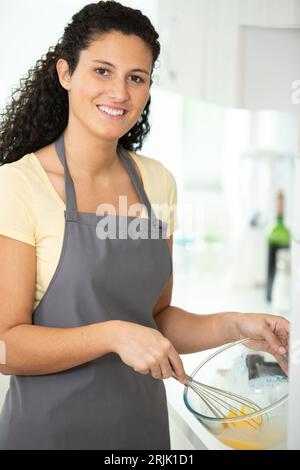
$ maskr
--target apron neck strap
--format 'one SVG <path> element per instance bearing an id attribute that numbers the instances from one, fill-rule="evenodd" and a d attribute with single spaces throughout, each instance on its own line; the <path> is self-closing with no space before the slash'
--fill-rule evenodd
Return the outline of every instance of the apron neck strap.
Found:
<path id="1" fill-rule="evenodd" d="M 74 184 L 69 171 L 66 158 L 64 140 L 64 133 L 62 133 L 55 142 L 56 151 L 64 169 L 66 200 L 66 204 L 68 219 L 74 221 L 78 220 L 76 200 L 76 194 Z M 129 173 L 135 188 L 140 199 L 146 207 L 149 217 L 153 221 L 158 222 L 147 195 L 145 191 L 135 168 L 130 158 L 124 148 L 119 143 L 117 147 L 117 152 L 124 163 Z"/>
<path id="2" fill-rule="evenodd" d="M 156 219 L 155 215 L 148 197 L 141 182 L 141 181 L 133 164 L 125 149 L 119 144 L 117 150 L 119 155 L 123 161 L 130 175 L 135 188 L 140 199 L 146 207 L 148 215 L 152 219 Z"/>
<path id="3" fill-rule="evenodd" d="M 66 197 L 66 204 L 67 214 L 70 220 L 76 221 L 78 219 L 77 215 L 76 196 L 74 185 L 73 181 L 69 172 L 68 166 L 67 164 L 65 152 L 64 137 L 64 133 L 62 133 L 56 141 L 55 145 L 58 156 L 63 166 L 64 170 L 65 187 Z"/>

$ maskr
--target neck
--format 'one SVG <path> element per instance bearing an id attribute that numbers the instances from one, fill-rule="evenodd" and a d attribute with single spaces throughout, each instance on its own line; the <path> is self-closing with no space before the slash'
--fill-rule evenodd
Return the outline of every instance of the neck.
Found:
<path id="1" fill-rule="evenodd" d="M 83 128 L 79 130 L 69 123 L 65 131 L 64 136 L 66 156 L 69 169 L 71 169 L 73 176 L 92 178 L 101 175 L 109 174 L 116 166 L 118 162 L 117 147 L 119 141 L 106 141 L 92 134 Z"/>

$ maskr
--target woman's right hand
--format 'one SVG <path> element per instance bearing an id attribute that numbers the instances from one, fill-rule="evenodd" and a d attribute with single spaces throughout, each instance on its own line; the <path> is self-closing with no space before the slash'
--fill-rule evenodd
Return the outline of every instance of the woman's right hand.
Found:
<path id="1" fill-rule="evenodd" d="M 117 321 L 117 327 L 113 349 L 120 357 L 123 362 L 134 369 L 134 371 L 144 374 L 150 373 L 156 379 L 165 379 L 175 375 L 180 382 L 184 384 L 186 379 L 182 361 L 178 353 L 169 340 L 165 337 L 156 329 L 147 327 L 134 323 L 123 321 Z"/>

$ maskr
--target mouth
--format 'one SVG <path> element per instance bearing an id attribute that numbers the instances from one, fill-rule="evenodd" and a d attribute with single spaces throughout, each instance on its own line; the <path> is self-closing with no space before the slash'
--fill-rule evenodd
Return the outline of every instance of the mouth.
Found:
<path id="1" fill-rule="evenodd" d="M 96 106 L 100 114 L 110 120 L 120 120 L 124 119 L 124 118 L 128 112 L 128 111 L 123 108 L 111 108 L 106 106 L 100 105 L 98 105 Z"/>

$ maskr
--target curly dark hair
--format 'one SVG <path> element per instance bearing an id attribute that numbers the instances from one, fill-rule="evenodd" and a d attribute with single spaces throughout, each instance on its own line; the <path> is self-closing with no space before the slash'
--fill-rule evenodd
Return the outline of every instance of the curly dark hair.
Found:
<path id="1" fill-rule="evenodd" d="M 62 58 L 67 61 L 71 76 L 78 65 L 81 50 L 87 49 L 94 39 L 105 33 L 112 31 L 117 31 L 127 35 L 136 35 L 145 41 L 152 51 L 153 59 L 152 73 L 160 53 L 159 36 L 148 17 L 142 14 L 140 10 L 129 8 L 115 1 L 100 1 L 87 5 L 72 17 L 72 21 L 65 28 L 63 36 L 59 40 L 56 46 L 50 47 L 47 53 L 29 71 L 25 78 L 21 78 L 19 87 L 12 92 L 11 101 L 0 115 L 0 166 L 19 160 L 28 153 L 34 152 L 43 147 L 55 141 L 67 126 L 69 109 L 68 92 L 60 84 L 56 68 L 57 61 Z M 151 95 L 144 110 L 136 124 L 125 135 L 120 138 L 119 142 L 125 149 L 135 151 L 141 149 L 144 141 L 150 130 L 149 118 L 151 99 Z"/>

